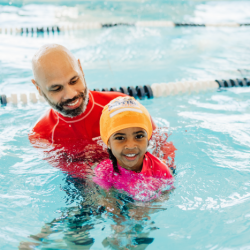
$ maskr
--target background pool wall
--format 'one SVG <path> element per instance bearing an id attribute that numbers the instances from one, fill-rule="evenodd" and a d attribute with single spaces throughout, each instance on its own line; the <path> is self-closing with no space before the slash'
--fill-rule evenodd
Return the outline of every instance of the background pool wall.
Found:
<path id="1" fill-rule="evenodd" d="M 220 88 L 237 87 L 250 87 L 250 79 L 246 78 L 242 79 L 217 80 L 199 81 L 190 81 L 163 83 L 154 83 L 150 86 L 151 85 L 138 86 L 134 87 L 132 86 L 126 87 L 122 87 L 102 88 L 101 91 L 115 91 L 121 92 L 140 99 L 159 97 L 165 97 L 167 96 L 194 92 L 198 93 L 201 91 L 206 91 Z M 17 94 L 11 94 L 8 98 L 5 94 L 0 95 L 0 103 L 3 105 L 10 103 L 17 105 L 18 103 L 27 104 L 29 100 L 31 103 L 45 102 L 44 97 L 41 96 L 35 93 L 30 93 L 28 94 L 22 93 L 18 96 Z M 94 91 L 100 91 L 97 87 Z"/>

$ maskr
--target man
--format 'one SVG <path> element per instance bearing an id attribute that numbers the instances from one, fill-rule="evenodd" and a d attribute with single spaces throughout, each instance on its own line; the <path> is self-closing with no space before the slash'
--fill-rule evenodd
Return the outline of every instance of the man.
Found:
<path id="1" fill-rule="evenodd" d="M 40 147 L 44 144 L 46 149 L 51 144 L 53 147 L 53 156 L 48 159 L 53 164 L 60 165 L 60 167 L 67 171 L 72 171 L 72 164 L 61 164 L 62 160 L 68 162 L 85 161 L 88 165 L 107 156 L 106 152 L 91 139 L 100 137 L 99 122 L 103 107 L 113 99 L 119 96 L 124 96 L 124 94 L 117 92 L 95 92 L 88 90 L 81 65 L 80 60 L 76 60 L 70 51 L 61 45 L 53 44 L 49 44 L 41 47 L 34 56 L 32 61 L 32 65 L 34 76 L 32 82 L 36 87 L 40 95 L 44 97 L 48 103 L 53 108 L 48 110 L 42 118 L 37 122 L 29 136 L 30 140 L 35 146 Z"/>

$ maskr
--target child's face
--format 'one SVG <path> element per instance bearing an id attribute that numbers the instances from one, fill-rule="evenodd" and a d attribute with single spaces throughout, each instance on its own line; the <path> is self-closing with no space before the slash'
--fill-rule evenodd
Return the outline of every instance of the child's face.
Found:
<path id="1" fill-rule="evenodd" d="M 130 170 L 137 171 L 135 172 L 140 172 L 142 168 L 143 160 L 145 153 L 146 153 L 148 144 L 147 133 L 144 129 L 137 127 L 131 127 L 133 128 L 128 128 L 120 130 L 113 134 L 110 138 L 108 144 L 110 147 L 113 154 L 116 158 L 119 165 L 124 168 Z"/>

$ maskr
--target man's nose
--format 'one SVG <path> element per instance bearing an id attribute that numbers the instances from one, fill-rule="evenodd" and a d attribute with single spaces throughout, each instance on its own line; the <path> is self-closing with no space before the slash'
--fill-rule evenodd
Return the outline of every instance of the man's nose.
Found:
<path id="1" fill-rule="evenodd" d="M 77 91 L 72 87 L 74 86 L 67 85 L 69 86 L 65 87 L 64 92 L 64 99 L 66 100 L 73 99 L 76 95 L 77 97 Z"/>

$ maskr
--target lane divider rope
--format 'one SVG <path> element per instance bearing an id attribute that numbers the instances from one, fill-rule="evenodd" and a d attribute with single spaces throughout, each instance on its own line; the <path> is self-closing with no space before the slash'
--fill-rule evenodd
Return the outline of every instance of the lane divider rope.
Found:
<path id="1" fill-rule="evenodd" d="M 93 91 L 112 91 L 124 93 L 128 95 L 132 96 L 137 99 L 141 99 L 142 100 L 146 98 L 150 99 L 152 98 L 163 97 L 180 94 L 196 92 L 197 93 L 203 91 L 214 90 L 219 88 L 240 87 L 250 87 L 250 79 L 246 78 L 241 79 L 218 80 L 198 81 L 185 81 L 181 82 L 159 83 L 154 83 L 150 86 L 151 85 L 146 85 L 142 86 L 140 85 L 135 87 L 131 86 L 127 87 L 122 87 L 124 86 L 118 88 L 114 87 L 111 88 L 93 89 Z M 45 103 L 45 98 L 35 93 L 31 93 L 27 94 L 23 93 L 18 96 L 17 94 L 12 94 L 8 97 L 2 93 L 0 96 L 0 104 L 5 105 L 9 103 L 16 105 L 19 103 L 26 104 L 29 102 L 34 103 L 40 102 Z"/>
<path id="2" fill-rule="evenodd" d="M 48 26 L 30 27 L 0 27 L 0 33 L 6 34 L 7 33 L 18 33 L 22 34 L 27 33 L 25 34 L 32 33 L 53 33 L 57 32 L 58 33 L 62 31 L 78 30 L 91 29 L 95 29 L 108 28 L 120 26 L 124 26 L 145 27 L 233 27 L 250 26 L 250 23 L 207 23 L 203 24 L 195 23 L 175 23 L 171 21 L 140 21 L 133 23 L 126 23 L 116 22 L 112 23 L 90 22 L 84 22 L 71 24 L 59 25 Z"/>

